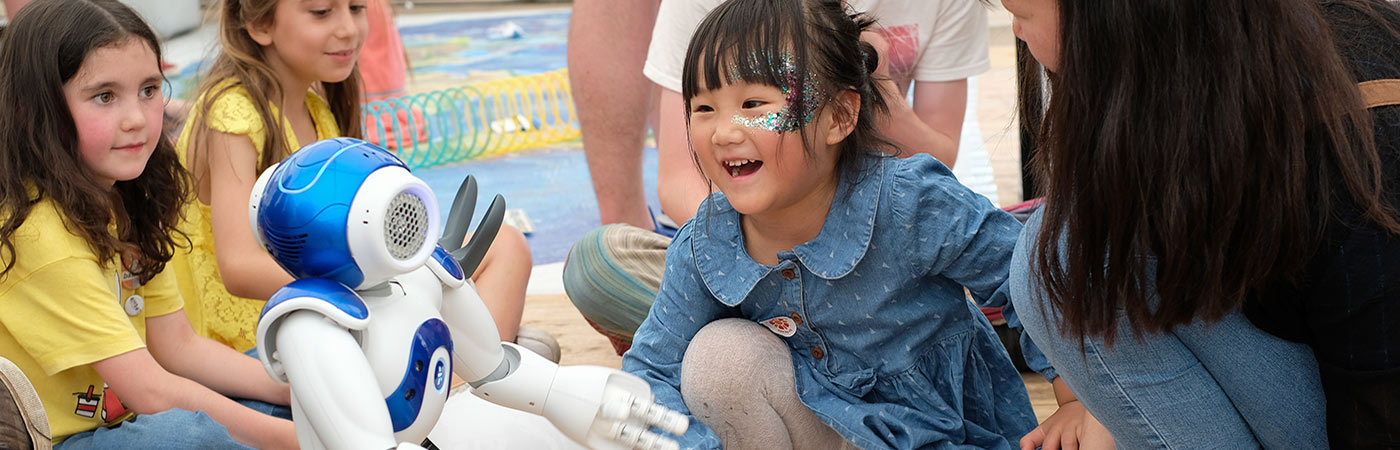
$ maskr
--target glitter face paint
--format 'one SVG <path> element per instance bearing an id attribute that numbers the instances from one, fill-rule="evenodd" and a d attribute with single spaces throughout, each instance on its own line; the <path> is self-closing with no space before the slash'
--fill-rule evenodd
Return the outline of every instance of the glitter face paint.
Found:
<path id="1" fill-rule="evenodd" d="M 755 117 L 746 117 L 740 114 L 735 114 L 732 119 L 732 123 L 749 128 L 760 129 L 778 133 L 784 133 L 796 131 L 806 124 L 810 119 L 801 123 L 794 120 L 789 120 L 786 107 L 778 112 L 771 112 Z"/>
<path id="2" fill-rule="evenodd" d="M 785 95 L 787 104 L 780 110 L 753 117 L 748 117 L 737 114 L 732 118 L 732 123 L 750 128 L 766 130 L 777 133 L 786 133 L 798 131 L 814 119 L 821 103 L 815 78 L 809 71 L 800 80 L 792 56 L 783 51 L 776 58 L 784 81 L 779 88 Z M 741 68 L 736 65 L 730 68 L 730 83 L 743 79 Z M 750 55 L 749 69 L 760 67 L 760 55 L 756 53 Z M 799 95 L 802 102 L 802 114 L 795 114 L 790 110 L 798 104 Z M 800 94 L 797 86 L 801 85 Z"/>

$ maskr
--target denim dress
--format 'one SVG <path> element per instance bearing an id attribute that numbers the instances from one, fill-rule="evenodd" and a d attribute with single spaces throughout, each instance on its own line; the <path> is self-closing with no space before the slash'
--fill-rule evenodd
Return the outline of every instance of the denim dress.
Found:
<path id="1" fill-rule="evenodd" d="M 946 166 L 923 154 L 906 159 L 868 157 L 861 175 L 843 178 L 817 238 L 778 254 L 778 265 L 759 265 L 745 251 L 739 215 L 719 192 L 702 203 L 696 216 L 679 231 L 666 256 L 666 268 L 658 296 L 623 362 L 623 369 L 648 381 L 659 403 L 689 415 L 679 391 L 682 358 L 691 339 L 703 326 L 717 319 L 735 317 L 764 322 L 779 318 L 796 329 L 789 337 L 778 334 L 788 346 L 794 366 L 796 391 L 804 404 L 845 439 L 862 448 L 963 448 L 1014 449 L 1018 440 L 1037 425 L 1023 382 L 987 320 L 965 295 L 964 286 L 979 300 L 1004 300 L 1009 264 L 1021 224 L 981 196 L 960 185 Z M 719 448 L 718 435 L 692 417 L 689 431 L 681 439 L 681 448 Z"/>

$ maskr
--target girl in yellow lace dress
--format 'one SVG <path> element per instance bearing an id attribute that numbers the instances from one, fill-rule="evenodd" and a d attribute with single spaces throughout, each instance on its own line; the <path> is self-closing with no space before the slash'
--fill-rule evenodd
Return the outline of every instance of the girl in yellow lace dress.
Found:
<path id="1" fill-rule="evenodd" d="M 221 51 L 200 86 L 190 121 L 177 142 L 177 151 L 193 179 L 195 197 L 184 207 L 182 228 L 192 240 L 190 251 L 179 251 L 172 262 L 195 331 L 244 352 L 255 346 L 256 321 L 267 298 L 292 279 L 256 244 L 247 217 L 247 201 L 259 173 L 302 146 L 321 139 L 342 136 L 361 137 L 359 53 L 368 29 L 365 0 L 224 0 L 218 5 Z M 524 236 L 514 228 L 503 227 L 474 278 L 504 340 L 515 341 L 523 307 L 524 293 L 532 263 Z"/>

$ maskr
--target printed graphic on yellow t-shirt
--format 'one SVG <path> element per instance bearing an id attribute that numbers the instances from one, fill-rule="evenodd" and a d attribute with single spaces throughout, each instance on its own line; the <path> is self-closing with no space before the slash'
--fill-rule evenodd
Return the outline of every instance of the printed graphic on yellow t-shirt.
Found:
<path id="1" fill-rule="evenodd" d="M 180 311 L 182 304 L 173 276 L 165 272 L 157 275 L 144 285 L 131 289 L 123 287 L 116 260 L 101 264 L 84 240 L 68 231 L 57 208 L 47 198 L 35 204 L 29 216 L 16 232 L 13 241 L 17 258 L 10 272 L 0 280 L 0 353 L 19 367 L 34 386 L 47 413 L 51 432 L 56 440 L 125 419 L 128 414 L 90 364 L 145 347 L 146 319 Z M 128 299 L 140 296 L 140 308 L 127 309 Z"/>

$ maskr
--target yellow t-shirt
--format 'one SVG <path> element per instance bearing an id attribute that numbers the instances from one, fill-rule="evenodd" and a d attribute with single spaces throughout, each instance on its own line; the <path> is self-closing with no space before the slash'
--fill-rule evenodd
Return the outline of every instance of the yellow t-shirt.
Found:
<path id="1" fill-rule="evenodd" d="M 222 281 L 216 258 L 210 206 L 192 197 L 183 207 L 181 228 L 188 236 L 192 244 L 190 250 L 178 249 L 170 265 L 177 277 L 180 292 L 187 302 L 186 311 L 196 332 L 240 351 L 246 351 L 256 344 L 256 323 L 265 301 L 237 297 L 227 292 Z M 266 132 L 254 104 L 242 86 L 230 88 L 213 102 L 205 122 L 211 129 L 230 134 L 248 136 L 261 159 Z M 314 121 L 318 140 L 339 137 L 340 131 L 327 102 L 309 89 L 304 99 Z M 189 140 L 195 124 L 186 126 L 175 146 L 183 164 L 188 167 Z M 290 124 L 284 119 L 283 125 L 288 143 L 297 143 L 296 149 L 311 142 L 299 143 Z M 201 111 L 206 98 L 200 97 L 191 110 L 196 114 Z M 272 114 L 278 114 L 277 108 L 272 105 Z"/>
<path id="2" fill-rule="evenodd" d="M 134 290 L 122 287 L 117 277 L 119 265 L 115 260 L 101 263 L 83 238 L 68 231 L 56 206 L 46 198 L 37 204 L 12 238 L 16 260 L 10 272 L 0 280 L 0 354 L 14 362 L 34 385 L 46 411 L 52 433 L 56 440 L 120 420 L 125 411 L 90 364 L 146 346 L 146 319 L 179 311 L 183 304 L 172 276 L 166 271 Z M 144 298 L 144 307 L 131 316 L 123 305 L 135 293 Z"/>

